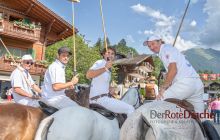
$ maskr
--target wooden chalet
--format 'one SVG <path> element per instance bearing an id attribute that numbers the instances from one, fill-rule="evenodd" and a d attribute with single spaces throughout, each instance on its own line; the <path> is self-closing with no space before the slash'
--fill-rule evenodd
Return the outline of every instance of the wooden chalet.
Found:
<path id="1" fill-rule="evenodd" d="M 204 90 L 206 94 L 208 94 L 209 97 L 213 98 L 218 96 L 219 94 L 220 96 L 220 83 L 218 82 L 206 82 L 204 85 Z"/>
<path id="2" fill-rule="evenodd" d="M 151 55 L 147 55 L 143 54 L 144 55 L 139 55 L 135 57 L 129 58 L 125 58 L 119 59 L 114 62 L 116 64 L 118 73 L 118 84 L 124 84 L 134 82 L 139 82 L 142 80 L 146 80 L 147 76 L 148 78 L 151 73 L 152 73 L 154 69 L 154 65 L 153 60 Z"/>
<path id="3" fill-rule="evenodd" d="M 11 53 L 18 58 L 23 56 L 25 54 L 31 54 L 36 61 L 36 62 L 32 67 L 30 71 L 32 75 L 34 80 L 39 84 L 40 76 L 42 76 L 47 68 L 40 62 L 44 60 L 45 48 L 49 45 L 66 38 L 73 34 L 72 26 L 60 17 L 37 0 L 0 0 L 0 36 L 3 41 Z M 11 73 L 15 68 L 12 64 L 12 60 L 8 57 L 5 49 L 0 42 L 0 92 L 7 86 L 11 87 L 10 86 L 9 78 Z"/>

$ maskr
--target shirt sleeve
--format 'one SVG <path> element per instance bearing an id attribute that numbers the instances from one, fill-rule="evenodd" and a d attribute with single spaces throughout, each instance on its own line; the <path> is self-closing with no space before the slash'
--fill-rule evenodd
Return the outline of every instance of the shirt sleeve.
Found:
<path id="1" fill-rule="evenodd" d="M 52 68 L 51 66 L 50 71 L 50 75 L 52 84 L 59 83 L 65 83 L 66 82 L 65 79 L 65 71 L 61 69 L 56 67 L 57 68 Z"/>
<path id="2" fill-rule="evenodd" d="M 21 71 L 20 73 L 18 70 L 15 70 L 12 74 L 11 79 L 10 77 L 11 81 L 11 86 L 14 87 L 22 87 L 23 86 L 22 81 L 23 77 L 22 79 Z"/>
<path id="3" fill-rule="evenodd" d="M 90 70 L 96 70 L 101 68 L 104 67 L 104 66 L 101 60 L 99 60 L 95 62 L 91 68 L 90 66 Z"/>
<path id="4" fill-rule="evenodd" d="M 179 53 L 177 49 L 173 48 L 170 48 L 166 51 L 165 56 L 166 61 L 167 59 L 168 64 L 172 63 L 176 63 L 178 59 L 178 53 Z"/>

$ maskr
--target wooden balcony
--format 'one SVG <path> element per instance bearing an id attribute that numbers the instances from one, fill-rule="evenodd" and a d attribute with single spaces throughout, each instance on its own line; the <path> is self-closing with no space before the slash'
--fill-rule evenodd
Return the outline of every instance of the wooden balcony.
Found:
<path id="1" fill-rule="evenodd" d="M 11 72 L 16 68 L 16 67 L 11 59 L 9 59 L 5 57 L 0 57 L 0 64 L 1 68 L 0 66 L 0 71 Z M 35 64 L 37 63 L 33 64 L 30 70 L 29 69 L 30 74 L 35 75 L 41 76 L 44 75 L 45 71 L 46 71 L 46 67 L 45 66 L 41 64 Z M 16 62 L 19 63 L 19 61 Z"/>
<path id="2" fill-rule="evenodd" d="M 36 29 L 38 28 L 32 29 L 24 27 L 21 27 L 3 19 L 0 19 L 0 35 L 3 35 L 16 38 L 25 40 L 33 42 L 39 41 L 40 39 L 40 30 L 42 29 Z"/>

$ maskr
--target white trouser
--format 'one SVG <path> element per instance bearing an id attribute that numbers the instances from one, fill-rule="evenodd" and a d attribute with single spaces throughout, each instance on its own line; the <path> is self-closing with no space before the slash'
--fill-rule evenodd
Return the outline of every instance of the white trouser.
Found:
<path id="1" fill-rule="evenodd" d="M 95 103 L 100 105 L 111 111 L 115 113 L 124 113 L 128 115 L 128 116 L 132 113 L 133 113 L 135 109 L 134 108 L 133 106 L 128 104 L 124 102 L 113 98 L 106 97 L 102 97 L 96 100 L 92 100 L 92 102 L 90 99 L 90 103 Z"/>
<path id="2" fill-rule="evenodd" d="M 26 98 L 19 100 L 20 101 L 15 101 L 16 103 L 29 106 L 35 107 L 39 107 L 40 106 L 38 102 L 38 100 L 32 99 L 24 99 Z"/>
<path id="3" fill-rule="evenodd" d="M 195 110 L 197 113 L 201 113 L 204 112 L 204 104 L 203 99 L 204 87 L 202 81 L 201 82 L 200 78 L 183 78 L 183 79 L 175 81 L 164 93 L 164 99 L 170 98 L 174 98 L 182 100 L 185 99 L 193 105 Z"/>
<path id="4" fill-rule="evenodd" d="M 66 107 L 75 106 L 79 105 L 68 97 L 64 95 L 59 95 L 61 96 L 55 96 L 51 98 L 43 99 L 40 100 L 42 101 L 48 105 L 54 107 L 58 109 L 61 109 Z"/>

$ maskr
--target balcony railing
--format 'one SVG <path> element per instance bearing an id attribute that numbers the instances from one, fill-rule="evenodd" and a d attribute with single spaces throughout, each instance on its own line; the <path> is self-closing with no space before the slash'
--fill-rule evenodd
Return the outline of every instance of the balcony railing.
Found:
<path id="1" fill-rule="evenodd" d="M 0 34 L 4 34 L 4 35 L 17 38 L 27 40 L 34 42 L 39 41 L 40 39 L 40 30 L 42 29 L 34 28 L 36 29 L 25 28 L 27 27 L 22 27 L 10 22 L 3 19 L 0 19 Z"/>
<path id="2" fill-rule="evenodd" d="M 0 71 L 11 72 L 16 68 L 16 67 L 13 62 L 12 59 L 9 59 L 5 57 L 0 57 Z M 44 75 L 45 71 L 46 71 L 46 67 L 44 65 L 40 64 L 34 63 L 34 65 L 32 65 L 30 71 L 29 69 L 30 74 L 37 75 Z M 20 62 L 16 60 L 18 64 Z"/>

